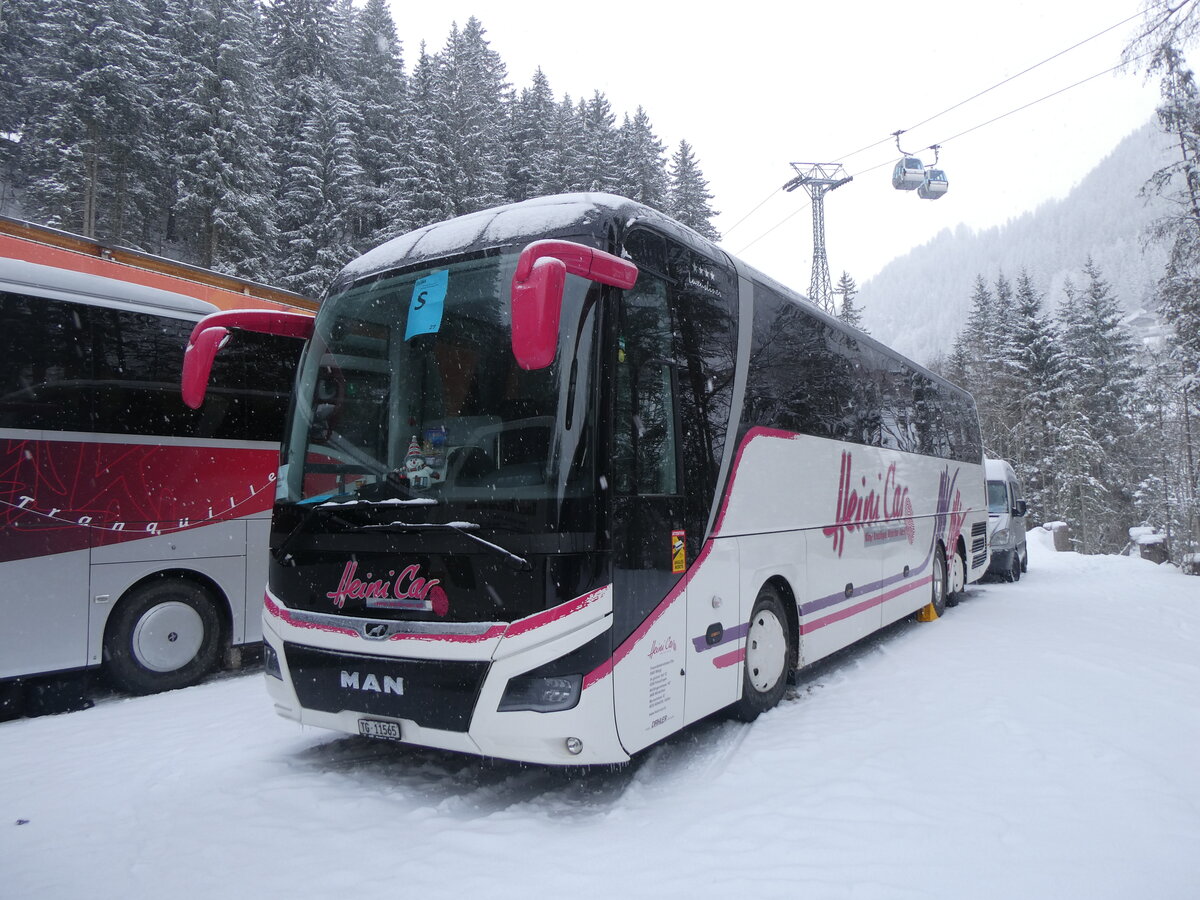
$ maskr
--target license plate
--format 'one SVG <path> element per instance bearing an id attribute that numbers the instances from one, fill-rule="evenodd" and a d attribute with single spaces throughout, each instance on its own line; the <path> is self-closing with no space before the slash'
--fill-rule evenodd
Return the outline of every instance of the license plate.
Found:
<path id="1" fill-rule="evenodd" d="M 360 734 L 367 737 L 399 741 L 401 737 L 400 727 L 398 723 L 364 718 L 358 720 Z"/>

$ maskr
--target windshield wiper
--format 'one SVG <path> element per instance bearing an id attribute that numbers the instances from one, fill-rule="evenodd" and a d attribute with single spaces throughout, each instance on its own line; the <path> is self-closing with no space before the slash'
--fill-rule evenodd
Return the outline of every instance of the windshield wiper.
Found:
<path id="1" fill-rule="evenodd" d="M 386 524 L 355 526 L 354 531 L 377 531 L 389 533 L 419 532 L 426 531 L 450 531 L 460 534 L 505 557 L 508 564 L 519 571 L 530 571 L 533 567 L 527 560 L 498 545 L 470 532 L 480 527 L 477 523 L 465 522 L 441 523 L 411 523 L 397 521 Z"/>

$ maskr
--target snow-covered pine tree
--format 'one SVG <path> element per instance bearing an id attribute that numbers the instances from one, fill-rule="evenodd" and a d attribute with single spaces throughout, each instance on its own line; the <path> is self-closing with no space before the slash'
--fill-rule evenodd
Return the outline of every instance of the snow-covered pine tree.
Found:
<path id="1" fill-rule="evenodd" d="M 358 192 L 362 183 L 362 171 L 358 164 L 350 121 L 354 111 L 334 91 L 318 99 L 315 107 L 292 146 L 284 171 L 279 214 L 282 255 L 280 283 L 288 289 L 318 297 L 346 262 L 355 256 L 353 211 L 359 206 Z"/>
<path id="2" fill-rule="evenodd" d="M 1018 415 L 1018 407 L 1024 391 L 1023 374 L 1018 367 L 1015 328 L 1017 304 L 1012 284 L 1003 273 L 999 273 L 993 286 L 993 304 L 983 349 L 986 356 L 986 372 L 980 372 L 983 392 L 987 400 L 987 414 L 982 423 L 984 444 L 994 456 L 1012 460 L 1018 449 L 1013 439 Z"/>
<path id="3" fill-rule="evenodd" d="M 602 91 L 596 90 L 590 100 L 580 100 L 578 112 L 582 127 L 581 164 L 579 190 L 615 192 L 620 188 L 616 163 L 618 156 L 618 136 L 610 103 Z"/>
<path id="4" fill-rule="evenodd" d="M 20 152 L 23 146 L 21 136 L 25 128 L 30 95 L 29 84 L 31 61 L 35 53 L 34 35 L 37 22 L 46 14 L 44 0 L 7 0 L 0 15 L 0 213 L 6 212 L 10 203 L 15 199 L 15 190 L 22 175 Z"/>
<path id="5" fill-rule="evenodd" d="M 640 104 L 631 120 L 627 114 L 617 135 L 616 193 L 645 204 L 660 211 L 667 210 L 669 184 L 666 169 L 665 147 L 655 134 L 648 115 Z"/>
<path id="6" fill-rule="evenodd" d="M 1197 508 L 1195 486 L 1195 454 L 1190 442 L 1193 414 L 1189 408 L 1192 398 L 1187 379 L 1181 378 L 1184 368 L 1177 347 L 1169 342 L 1165 346 L 1151 349 L 1143 354 L 1143 374 L 1139 383 L 1136 455 L 1140 463 L 1141 479 L 1134 500 L 1138 523 L 1155 527 L 1167 535 L 1169 548 L 1174 558 L 1179 559 L 1182 554 L 1196 552 Z"/>
<path id="7" fill-rule="evenodd" d="M 180 241 L 202 266 L 258 279 L 270 268 L 269 255 L 274 245 L 273 176 L 269 138 L 270 85 L 260 66 L 264 51 L 257 8 L 253 0 L 173 0 L 176 11 L 170 36 L 178 60 L 163 107 L 167 114 L 172 180 L 176 193 L 172 213 L 175 224 L 167 238 Z"/>
<path id="8" fill-rule="evenodd" d="M 543 185 L 548 179 L 553 166 L 553 145 L 551 133 L 557 113 L 556 102 L 547 77 L 539 66 L 534 73 L 530 86 L 523 89 L 513 104 L 508 135 L 508 149 L 506 197 L 511 201 L 521 201 L 541 194 Z"/>
<path id="9" fill-rule="evenodd" d="M 854 304 L 854 297 L 859 293 L 854 280 L 847 271 L 843 270 L 838 282 L 833 288 L 833 292 L 841 297 L 838 319 L 868 334 L 862 323 L 862 311 Z"/>
<path id="10" fill-rule="evenodd" d="M 392 194 L 388 204 L 389 221 L 397 234 L 454 216 L 447 192 L 443 189 L 450 165 L 448 150 L 439 139 L 439 122 L 440 108 L 437 97 L 435 68 L 437 64 L 422 41 L 417 60 L 409 80 L 406 110 L 403 120 L 403 142 L 406 150 L 391 180 L 401 188 Z"/>
<path id="11" fill-rule="evenodd" d="M 152 186 L 160 181 L 162 139 L 149 112 L 157 107 L 164 56 L 152 43 L 146 9 L 138 0 L 61 0 L 49 7 L 33 29 L 39 52 L 29 57 L 24 160 L 29 181 L 28 200 L 31 213 L 42 222 L 121 243 L 141 244 L 162 212 L 161 198 L 153 195 Z"/>
<path id="12" fill-rule="evenodd" d="M 449 168 L 442 174 L 447 203 L 455 216 L 487 208 L 503 202 L 505 187 L 505 164 L 506 102 L 509 92 L 506 67 L 496 51 L 492 50 L 486 37 L 486 31 L 477 18 L 471 17 L 461 32 L 454 24 L 445 46 L 436 59 L 433 98 L 436 139 L 444 146 Z"/>
<path id="13" fill-rule="evenodd" d="M 1029 504 L 1032 523 L 1058 518 L 1054 508 L 1057 436 L 1056 429 L 1063 401 L 1063 361 L 1057 332 L 1051 316 L 1042 309 L 1043 294 L 1035 288 L 1027 271 L 1022 271 L 1017 280 L 1012 324 L 1014 363 L 1021 389 L 1016 398 L 1010 460 L 1022 481 Z"/>
<path id="14" fill-rule="evenodd" d="M 1083 552 L 1119 552 L 1127 542 L 1127 528 L 1134 524 L 1133 493 L 1138 478 L 1133 453 L 1134 409 L 1138 373 L 1132 340 L 1122 324 L 1119 304 L 1094 261 L 1088 257 L 1083 270 L 1085 285 L 1079 290 L 1070 281 L 1064 288 L 1065 298 L 1059 309 L 1059 324 L 1065 364 L 1065 429 L 1058 442 L 1070 461 L 1061 473 L 1070 485 L 1065 504 L 1077 521 L 1087 523 L 1081 539 Z"/>
<path id="15" fill-rule="evenodd" d="M 585 152 L 583 119 L 568 93 L 555 108 L 548 130 L 546 167 L 541 170 L 537 193 L 543 195 L 550 195 L 587 189 L 584 162 Z"/>
<path id="16" fill-rule="evenodd" d="M 963 329 L 956 338 L 953 352 L 947 364 L 950 377 L 973 394 L 976 401 L 986 448 L 993 453 L 986 439 L 990 433 L 989 417 L 994 406 L 993 398 L 994 390 L 989 378 L 991 367 L 993 321 L 995 317 L 994 298 L 982 275 L 977 276 L 971 300 L 971 308 Z"/>
<path id="17" fill-rule="evenodd" d="M 364 174 L 359 166 L 351 126 L 356 111 L 344 98 L 344 66 L 337 54 L 339 36 L 331 0 L 277 0 L 267 9 L 268 56 L 278 104 L 276 117 L 277 193 L 277 224 L 276 281 L 290 289 L 315 295 L 321 293 L 338 267 L 354 255 L 354 229 Z"/>
<path id="18" fill-rule="evenodd" d="M 695 157 L 693 149 L 685 139 L 681 141 L 670 162 L 668 171 L 670 182 L 667 211 L 676 219 L 711 240 L 718 240 L 720 235 L 712 224 L 712 219 L 718 214 L 711 207 L 712 195 L 708 190 L 708 184 Z"/>
<path id="19" fill-rule="evenodd" d="M 362 251 L 397 234 L 389 209 L 390 200 L 401 191 L 395 180 L 406 167 L 402 117 L 406 104 L 407 85 L 401 44 L 386 0 L 369 0 L 354 18 L 353 35 L 346 64 L 350 88 L 348 96 L 355 113 L 351 123 L 359 164 L 363 173 L 354 230 L 356 246 Z"/>

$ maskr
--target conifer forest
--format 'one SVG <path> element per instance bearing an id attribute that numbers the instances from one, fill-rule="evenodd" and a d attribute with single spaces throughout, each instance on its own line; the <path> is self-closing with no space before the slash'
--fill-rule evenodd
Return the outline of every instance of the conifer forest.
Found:
<path id="1" fill-rule="evenodd" d="M 1197 26 L 1194 6 L 1183 20 L 1161 19 L 1156 29 L 1152 8 L 1146 29 L 1129 51 L 1150 52 L 1147 74 L 1158 79 L 1162 99 L 1157 109 L 1158 124 L 1176 151 L 1172 161 L 1149 176 L 1142 194 L 1162 199 L 1166 212 L 1142 240 L 1162 243 L 1167 251 L 1167 266 L 1157 283 L 1156 312 L 1164 326 L 1158 335 L 1137 337 L 1125 323 L 1125 313 L 1098 263 L 1090 256 L 1081 261 L 1081 278 L 1065 283 L 1060 297 L 1048 298 L 1026 270 L 988 282 L 977 275 L 969 317 L 950 351 L 935 362 L 935 368 L 973 392 L 978 404 L 985 447 L 990 455 L 1010 460 L 1025 486 L 1032 524 L 1058 519 L 1070 524 L 1075 547 L 1084 552 L 1120 552 L 1130 544 L 1130 528 L 1143 527 L 1165 536 L 1172 561 L 1196 563 L 1200 536 L 1200 458 L 1200 144 L 1200 93 L 1178 47 Z"/>
<path id="2" fill-rule="evenodd" d="M 453 27 L 441 48 L 403 47 L 385 0 L 0 0 L 0 209 L 11 215 L 316 296 L 348 260 L 387 239 L 426 224 L 507 202 L 575 190 L 610 190 L 660 209 L 714 240 L 712 196 L 692 145 L 663 146 L 645 110 L 616 112 L 603 92 L 557 96 L 544 72 L 509 73 L 478 18 Z M 1197 553 L 1200 533 L 1200 94 L 1181 50 L 1200 30 L 1194 2 L 1175 8 L 1151 2 L 1144 27 L 1130 48 L 1161 93 L 1158 122 L 1178 151 L 1173 163 L 1148 175 L 1145 191 L 1167 201 L 1168 212 L 1146 238 L 1169 249 L 1156 300 L 1165 336 L 1153 341 L 1136 340 L 1099 262 L 1081 258 L 1082 277 L 1050 298 L 1026 270 L 975 281 L 970 319 L 931 366 L 969 389 L 976 397 L 988 454 L 1011 460 L 1026 488 L 1032 524 L 1063 519 L 1082 552 L 1121 552 L 1133 526 L 1147 526 L 1167 536 L 1173 560 Z M 854 280 L 845 272 L 837 287 L 844 321 L 860 326 Z"/>
<path id="3" fill-rule="evenodd" d="M 386 0 L 56 0 L 4 0 L 0 8 L 0 205 L 40 223 L 317 296 L 346 261 L 389 238 L 432 222 L 528 197 L 580 190 L 607 190 L 646 203 L 713 237 L 711 196 L 692 147 L 684 140 L 668 153 L 643 108 L 618 120 L 605 94 L 559 98 L 540 69 L 518 90 L 478 19 L 454 26 L 440 50 L 403 48 Z"/>

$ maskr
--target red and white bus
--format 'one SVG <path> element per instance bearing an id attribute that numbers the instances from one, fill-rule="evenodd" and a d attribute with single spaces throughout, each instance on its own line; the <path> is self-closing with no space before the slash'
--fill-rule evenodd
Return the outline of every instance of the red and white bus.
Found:
<path id="1" fill-rule="evenodd" d="M 227 649 L 261 641 L 261 589 L 266 580 L 266 547 L 283 424 L 301 344 L 294 340 L 260 334 L 241 334 L 217 363 L 212 394 L 199 411 L 185 407 L 178 393 L 178 374 L 189 334 L 196 321 L 222 307 L 257 305 L 274 311 L 316 307 L 303 297 L 12 220 L 0 221 L 0 581 L 0 712 L 15 713 L 28 693 L 31 700 L 67 683 L 75 686 L 63 695 L 82 695 L 80 679 L 66 676 L 100 668 L 120 687 L 140 694 L 190 684 L 212 668 Z"/>
<path id="2" fill-rule="evenodd" d="M 464 217 L 401 236 L 352 262 L 336 279 L 313 322 L 293 321 L 292 333 L 309 332 L 278 478 L 264 619 L 267 683 L 278 713 L 310 725 L 460 751 L 548 764 L 615 763 L 719 709 L 750 719 L 779 702 L 790 673 L 909 615 L 933 619 L 987 568 L 987 508 L 977 415 L 970 395 L 826 314 L 677 223 L 644 206 L 608 194 L 541 198 Z M 233 312 L 198 324 L 183 378 L 191 403 L 203 396 L 203 371 L 229 328 L 272 330 L 282 324 Z"/>

